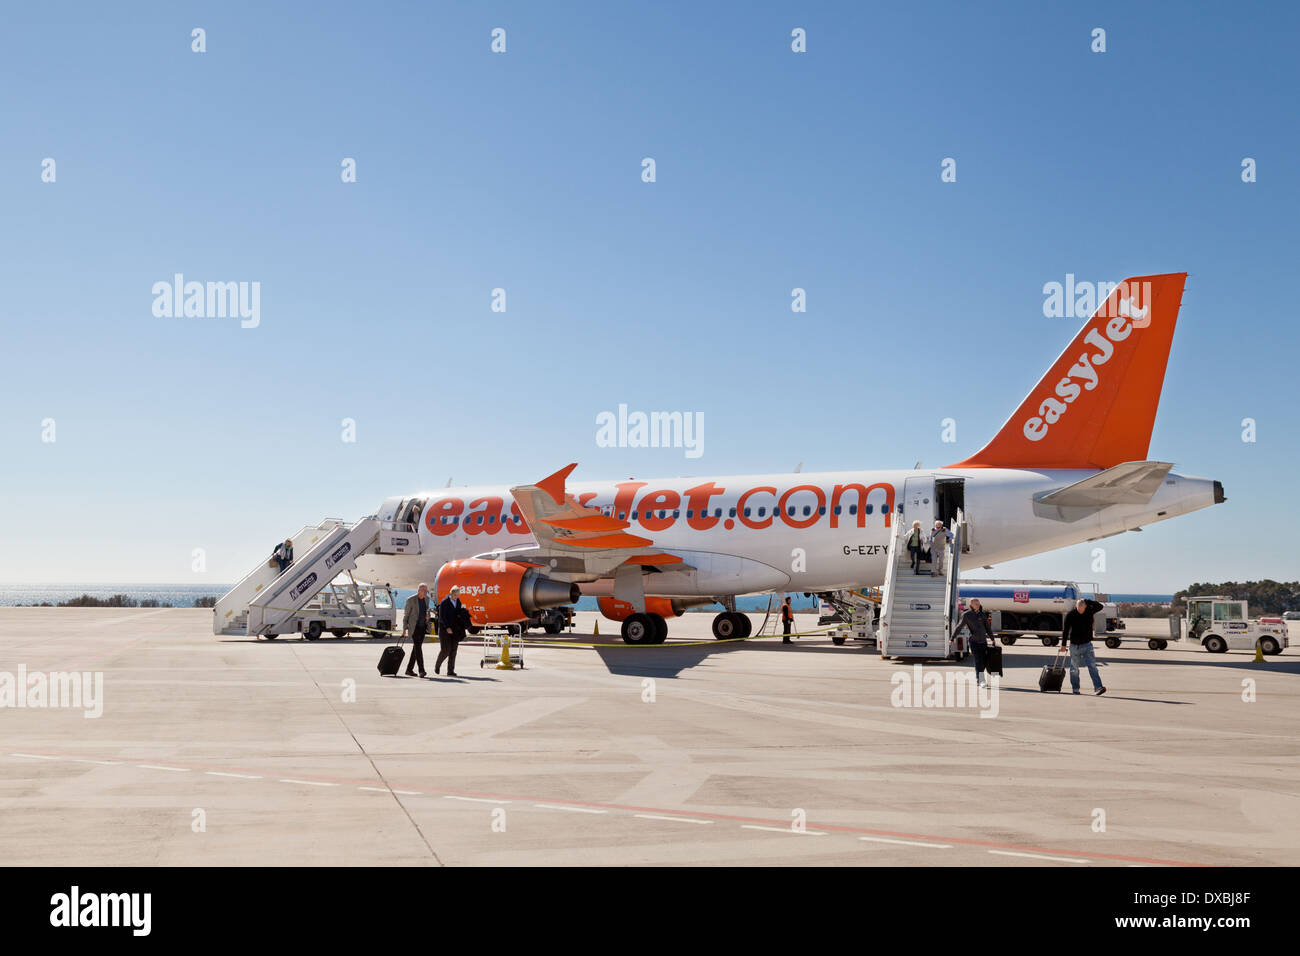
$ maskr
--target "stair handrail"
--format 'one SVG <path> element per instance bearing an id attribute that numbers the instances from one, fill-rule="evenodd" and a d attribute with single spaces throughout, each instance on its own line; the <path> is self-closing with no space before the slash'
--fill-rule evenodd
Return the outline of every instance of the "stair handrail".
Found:
<path id="1" fill-rule="evenodd" d="M 898 546 L 904 524 L 894 515 L 891 524 L 891 534 L 887 548 L 885 574 L 881 587 L 881 611 L 879 619 L 880 639 L 878 643 L 882 656 L 885 655 L 890 634 L 889 630 L 893 599 L 893 591 L 896 583 Z"/>
<path id="2" fill-rule="evenodd" d="M 958 598 L 960 569 L 959 564 L 962 551 L 964 516 L 963 511 L 959 507 L 951 524 L 952 542 L 946 545 L 949 550 L 949 559 L 946 566 L 947 581 L 944 620 L 945 635 L 945 644 L 952 634 L 952 621 Z"/>

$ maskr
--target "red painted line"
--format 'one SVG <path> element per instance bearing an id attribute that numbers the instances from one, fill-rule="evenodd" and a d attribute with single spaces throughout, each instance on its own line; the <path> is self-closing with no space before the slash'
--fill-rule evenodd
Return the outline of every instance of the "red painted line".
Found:
<path id="1" fill-rule="evenodd" d="M 1082 857 L 1094 860 L 1182 867 L 1212 867 L 1216 865 L 1191 862 L 998 842 L 906 832 L 817 823 L 808 820 L 807 828 L 859 835 L 873 835 L 988 848 Z M 640 806 L 546 797 L 505 794 L 392 784 L 392 790 L 411 790 L 426 794 L 466 796 L 524 802 L 540 802 L 632 812 L 649 812 L 659 814 L 788 827 L 789 821 L 785 820 L 715 813 L 704 811 Z M 168 764 L 199 770 L 233 771 L 268 776 L 266 768 L 201 765 L 165 758 Z M 136 758 L 113 757 L 75 753 L 43 751 L 27 748 L 24 752 L 39 756 L 76 757 L 134 763 Z M 345 778 L 296 773 L 298 779 L 347 784 L 374 786 L 374 778 Z"/>

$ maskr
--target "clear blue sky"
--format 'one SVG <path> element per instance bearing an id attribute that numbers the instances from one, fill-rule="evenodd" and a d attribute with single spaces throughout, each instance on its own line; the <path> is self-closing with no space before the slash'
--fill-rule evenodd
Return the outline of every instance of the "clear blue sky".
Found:
<path id="1" fill-rule="evenodd" d="M 1300 577 L 1294 503 L 1279 496 L 1300 467 L 1292 370 L 1300 343 L 1295 303 L 1300 140 L 1295 119 L 1297 12 L 1281 4 L 618 4 L 51 4 L 12 9 L 0 40 L 0 76 L 7 91 L 0 168 L 3 346 L 0 582 L 191 581 L 190 550 L 205 547 L 211 581 L 232 581 L 284 534 L 325 516 L 358 518 L 387 495 L 435 486 L 532 480 L 576 459 L 580 478 L 900 467 L 959 461 L 991 436 L 1082 322 L 1043 317 L 1043 283 L 1168 271 L 1191 272 L 1150 456 L 1225 482 L 1228 504 L 1109 541 L 1109 591 L 1172 590 L 1194 580 Z M 626 401 L 633 409 L 701 411 L 706 420 L 704 453 L 596 447 L 595 416 Z M 154 318 L 152 285 L 179 272 L 194 280 L 261 282 L 261 327 L 246 330 L 232 319 Z M 1009 574 L 1093 579 L 1086 546 L 999 568 Z M 919 388 L 905 386 L 904 365 L 936 369 Z M 1107 53 L 1089 52 L 1093 27 L 1107 29 Z M 790 312 L 793 287 L 807 289 L 807 314 Z M 489 51 L 492 28 L 507 29 L 507 53 Z M 790 52 L 792 28 L 807 30 L 808 53 Z M 506 288 L 508 312 L 489 311 L 492 288 Z M 358 182 L 340 182 L 342 158 L 356 158 Z M 1258 161 L 1258 183 L 1241 182 L 1242 158 Z M 957 419 L 957 443 L 941 443 L 942 418 Z M 191 53 L 191 28 L 206 29 L 207 53 Z M 342 418 L 357 420 L 357 443 L 340 442 Z M 957 159 L 957 183 L 939 181 L 944 157 Z M 657 183 L 641 182 L 642 157 L 657 160 Z M 1244 417 L 1258 420 L 1258 442 L 1240 441 Z M 40 182 L 43 158 L 57 160 L 57 183 Z M 56 419 L 56 442 L 40 441 L 44 418 Z"/>

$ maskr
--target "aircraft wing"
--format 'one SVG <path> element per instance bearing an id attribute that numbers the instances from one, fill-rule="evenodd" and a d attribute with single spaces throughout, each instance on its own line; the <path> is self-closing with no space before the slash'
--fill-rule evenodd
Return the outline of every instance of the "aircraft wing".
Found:
<path id="1" fill-rule="evenodd" d="M 631 524 L 599 509 L 581 504 L 565 490 L 565 480 L 577 465 L 573 463 L 536 483 L 512 487 L 510 491 L 537 543 L 535 547 L 511 548 L 510 559 L 532 561 L 549 566 L 552 574 L 578 579 L 593 579 L 612 575 L 621 567 L 644 568 L 671 565 L 674 570 L 689 569 L 681 557 L 655 547 L 653 540 L 628 531 Z"/>
<path id="2" fill-rule="evenodd" d="M 1036 498 L 1037 503 L 1053 506 L 1094 508 L 1117 504 L 1147 504 L 1159 489 L 1172 464 L 1152 461 L 1134 461 L 1119 464 L 1080 481 Z"/>

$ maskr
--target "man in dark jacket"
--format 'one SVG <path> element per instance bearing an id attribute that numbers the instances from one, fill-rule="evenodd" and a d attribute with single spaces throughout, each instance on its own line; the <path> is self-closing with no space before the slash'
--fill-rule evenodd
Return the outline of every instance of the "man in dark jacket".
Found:
<path id="1" fill-rule="evenodd" d="M 791 599 L 787 596 L 784 601 L 781 608 L 781 618 L 783 629 L 783 643 L 787 644 L 792 643 L 790 639 L 793 617 L 791 603 Z"/>
<path id="2" fill-rule="evenodd" d="M 990 629 L 979 599 L 972 598 L 968 608 L 962 615 L 951 636 L 955 636 L 964 626 L 968 631 L 970 647 L 979 685 L 984 686 L 986 682 L 984 674 L 987 652 L 991 644 L 996 647 L 996 640 Z"/>
<path id="3" fill-rule="evenodd" d="M 1098 672 L 1092 640 L 1094 632 L 1094 620 L 1096 613 L 1103 610 L 1104 605 L 1094 600 L 1078 599 L 1076 607 L 1065 615 L 1061 639 L 1063 643 L 1068 642 L 1070 657 L 1070 676 L 1072 691 L 1076 695 L 1080 693 L 1080 666 L 1086 664 L 1097 696 L 1106 692 Z"/>
<path id="4" fill-rule="evenodd" d="M 452 587 L 447 596 L 438 606 L 439 640 L 440 647 L 434 670 L 438 675 L 444 659 L 448 664 L 448 677 L 456 677 L 455 666 L 456 655 L 459 643 L 465 636 L 467 627 L 470 622 L 468 611 L 459 600 L 459 587 Z"/>

